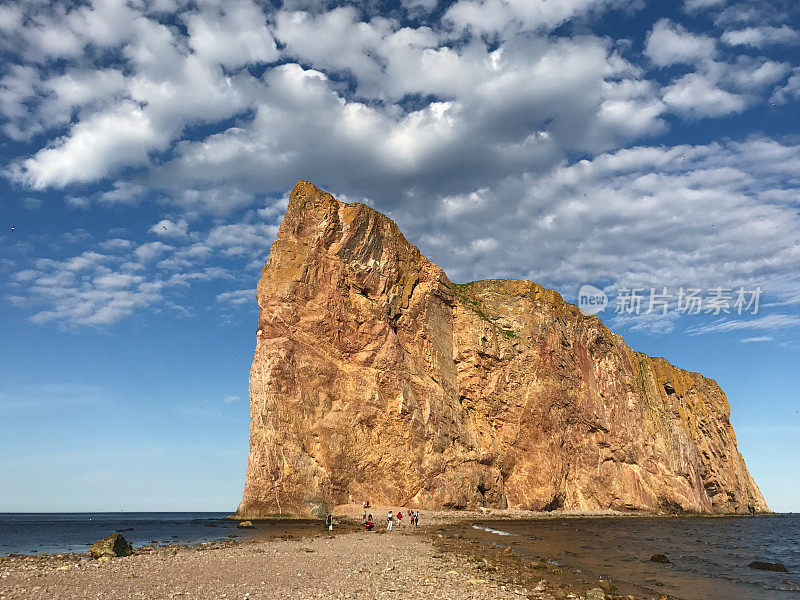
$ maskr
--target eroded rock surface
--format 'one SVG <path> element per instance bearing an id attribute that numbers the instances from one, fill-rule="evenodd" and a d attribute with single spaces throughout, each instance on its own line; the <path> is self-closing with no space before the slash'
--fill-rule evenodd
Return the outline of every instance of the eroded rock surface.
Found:
<path id="1" fill-rule="evenodd" d="M 235 516 L 247 519 L 272 514 L 324 515 L 332 505 L 369 499 L 375 504 L 430 508 L 486 506 L 539 509 L 747 512 L 749 507 L 769 510 L 737 449 L 727 399 L 715 381 L 632 350 L 596 317 L 583 315 L 556 292 L 527 281 L 489 280 L 457 285 L 406 240 L 393 221 L 363 204 L 345 204 L 304 181 L 292 190 L 287 211 L 258 285 L 259 320 L 255 355 L 250 374 L 251 434 L 244 498 Z"/>

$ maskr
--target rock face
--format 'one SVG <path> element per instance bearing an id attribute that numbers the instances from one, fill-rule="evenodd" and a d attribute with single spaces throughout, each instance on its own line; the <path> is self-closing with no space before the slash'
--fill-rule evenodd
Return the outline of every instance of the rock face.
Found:
<path id="1" fill-rule="evenodd" d="M 584 316 L 557 293 L 529 281 L 489 280 L 457 285 L 407 241 L 392 220 L 363 204 L 344 204 L 309 183 L 299 182 L 291 194 L 288 208 L 258 285 L 259 320 L 255 354 L 250 373 L 251 431 L 244 496 L 235 517 L 255 518 L 277 513 L 322 516 L 335 504 L 370 499 L 373 503 L 426 508 L 504 507 L 543 510 L 679 510 L 721 513 L 769 510 L 737 449 L 726 397 L 714 381 L 634 351 L 593 316 Z"/>

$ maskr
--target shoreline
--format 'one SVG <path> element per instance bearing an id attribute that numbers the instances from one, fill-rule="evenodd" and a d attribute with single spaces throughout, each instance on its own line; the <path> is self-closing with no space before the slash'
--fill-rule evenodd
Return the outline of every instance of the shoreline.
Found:
<path id="1" fill-rule="evenodd" d="M 540 600 L 553 600 L 548 594 L 529 591 L 512 583 L 500 572 L 486 573 L 457 554 L 436 547 L 431 538 L 432 529 L 413 531 L 402 526 L 390 534 L 382 530 L 365 532 L 352 523 L 338 523 L 332 536 L 325 530 L 298 536 L 289 533 L 258 540 L 239 541 L 221 540 L 189 546 L 168 544 L 157 548 L 139 548 L 129 557 L 93 560 L 78 554 L 17 556 L 0 558 L 0 600 L 10 600 L 40 596 L 50 598 L 113 598 L 117 600 L 148 598 L 331 598 L 383 598 L 400 600 L 406 598 L 477 598 L 511 600 L 528 597 Z"/>
<path id="2" fill-rule="evenodd" d="M 629 582 L 597 577 L 576 567 L 587 557 L 587 550 L 575 542 L 559 556 L 537 541 L 533 547 L 521 537 L 497 535 L 504 525 L 576 519 L 676 518 L 672 515 L 634 514 L 574 514 L 487 510 L 481 511 L 420 511 L 420 527 L 411 526 L 405 518 L 389 535 L 385 531 L 385 514 L 389 507 L 370 506 L 376 529 L 365 533 L 360 521 L 363 508 L 356 504 L 336 507 L 334 533 L 330 536 L 322 520 L 303 519 L 252 519 L 255 529 L 247 529 L 251 539 L 224 537 L 194 544 L 168 542 L 138 546 L 130 557 L 93 561 L 87 553 L 23 554 L 0 557 L 0 600 L 31 597 L 33 590 L 50 598 L 221 598 L 295 598 L 285 582 L 253 580 L 253 573 L 279 573 L 293 581 L 299 572 L 286 572 L 286 564 L 304 564 L 314 574 L 303 582 L 304 598 L 345 598 L 336 586 L 344 584 L 351 598 L 432 598 L 429 587 L 448 589 L 449 598 L 527 598 L 539 600 L 582 598 L 592 589 L 592 597 L 608 600 L 671 600 L 685 597 L 673 589 L 672 595 Z M 384 574 L 393 571 L 420 595 L 404 595 Z M 364 579 L 363 587 L 348 587 L 355 572 Z M 742 515 L 685 515 L 678 518 L 738 516 Z M 478 529 L 495 522 L 499 529 Z M 221 596 L 232 586 L 235 595 Z M 372 561 L 378 555 L 383 566 Z M 361 593 L 369 588 L 371 596 Z M 165 594 L 171 584 L 175 589 Z"/>
<path id="3" fill-rule="evenodd" d="M 285 565 L 303 565 L 311 555 L 315 557 L 307 566 L 320 576 L 304 581 L 305 597 L 330 598 L 478 598 L 554 600 L 584 597 L 588 589 L 602 590 L 606 600 L 659 600 L 659 595 L 618 595 L 610 582 L 588 580 L 572 570 L 528 561 L 499 544 L 480 547 L 447 528 L 469 527 L 474 520 L 498 520 L 494 514 L 465 515 L 455 521 L 449 512 L 431 512 L 418 528 L 404 521 L 387 534 L 383 519 L 377 519 L 375 531 L 364 532 L 359 520 L 348 517 L 342 509 L 335 518 L 334 534 L 330 535 L 321 521 L 273 520 L 260 521 L 271 526 L 254 539 L 242 540 L 225 538 L 193 544 L 168 543 L 150 544 L 134 548 L 133 556 L 94 560 L 86 552 L 0 556 L 0 600 L 26 598 L 36 593 L 51 598 L 216 598 L 220 597 L 255 598 L 296 597 L 282 586 L 297 578 L 294 574 L 286 581 L 253 580 L 252 574 L 284 570 Z M 346 592 L 355 572 L 364 576 L 363 585 Z M 398 577 L 406 587 L 396 587 Z M 371 507 L 377 514 L 383 507 Z M 433 589 L 445 595 L 431 595 Z"/>

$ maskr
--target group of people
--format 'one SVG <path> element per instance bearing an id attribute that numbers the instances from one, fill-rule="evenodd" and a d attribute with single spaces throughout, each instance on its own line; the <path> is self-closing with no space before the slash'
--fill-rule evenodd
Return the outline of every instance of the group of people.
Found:
<path id="1" fill-rule="evenodd" d="M 396 518 L 391 510 L 390 510 L 387 517 L 387 531 L 391 531 L 395 520 L 400 524 L 403 518 L 403 510 L 397 511 Z M 410 525 L 415 526 L 419 526 L 419 511 L 406 510 L 406 516 L 408 517 Z"/>
<path id="2" fill-rule="evenodd" d="M 374 524 L 373 515 L 367 513 L 366 509 L 369 508 L 369 501 L 361 503 L 365 510 L 362 516 L 362 522 L 366 531 L 370 531 L 374 529 Z M 389 510 L 387 517 L 387 531 L 391 531 L 396 520 L 398 524 L 402 523 L 402 519 L 404 518 L 404 510 L 399 510 L 396 514 Z M 409 524 L 413 526 L 419 526 L 419 511 L 406 510 L 405 515 L 408 519 Z"/>

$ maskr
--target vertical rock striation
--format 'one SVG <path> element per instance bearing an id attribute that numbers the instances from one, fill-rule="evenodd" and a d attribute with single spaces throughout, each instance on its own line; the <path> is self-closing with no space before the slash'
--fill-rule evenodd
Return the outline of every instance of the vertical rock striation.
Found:
<path id="1" fill-rule="evenodd" d="M 427 508 L 488 506 L 552 510 L 681 510 L 719 513 L 769 509 L 737 449 L 726 396 L 713 380 L 676 368 L 663 359 L 634 352 L 596 317 L 583 315 L 557 293 L 529 281 L 489 280 L 457 285 L 406 240 L 393 221 L 363 204 L 344 204 L 307 182 L 299 182 L 292 192 L 284 220 L 258 284 L 259 320 L 255 355 L 250 373 L 251 432 L 244 496 L 236 517 L 251 518 L 277 513 L 320 516 L 332 505 L 369 498 L 376 503 Z"/>

